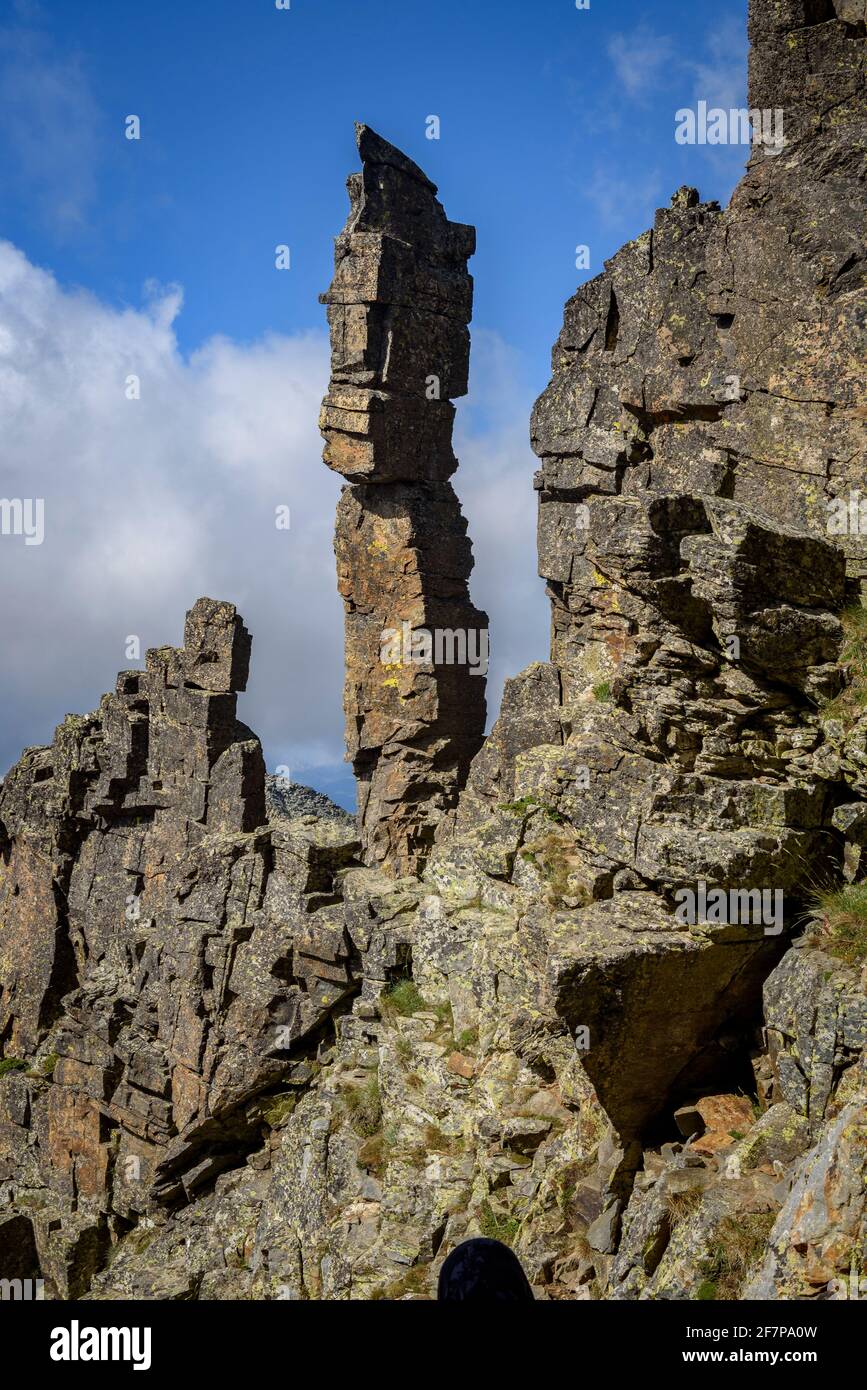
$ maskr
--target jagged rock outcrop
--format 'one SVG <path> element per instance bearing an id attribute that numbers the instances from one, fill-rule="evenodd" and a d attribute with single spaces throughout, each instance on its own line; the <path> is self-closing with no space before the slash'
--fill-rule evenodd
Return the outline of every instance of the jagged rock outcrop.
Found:
<path id="1" fill-rule="evenodd" d="M 581 654 L 591 681 L 604 661 L 613 678 L 556 710 L 558 686 L 545 667 L 532 667 L 517 684 L 516 701 L 532 688 L 543 692 L 546 717 L 523 722 L 510 703 L 474 768 L 457 817 L 462 833 L 435 853 L 427 877 L 465 881 L 481 900 L 533 923 L 549 994 L 539 1002 L 582 1043 L 581 1063 L 622 1145 L 625 1165 L 603 1193 L 603 1250 L 616 1243 L 616 1224 L 635 1169 L 629 1146 L 645 1141 L 662 1115 L 704 1088 L 730 1084 L 747 1051 L 733 1040 L 749 1036 L 758 1016 L 762 984 L 785 947 L 815 883 L 842 873 L 847 851 L 834 808 L 850 796 L 817 705 L 836 696 L 845 678 L 837 660 L 845 638 L 835 612 L 846 603 L 845 557 L 834 545 L 713 496 L 639 494 L 599 499 L 591 510 L 585 557 L 599 595 L 588 613 Z M 687 921 L 675 910 L 683 892 L 694 897 L 703 883 L 725 894 L 726 910 Z M 775 923 L 756 910 L 739 917 L 730 908 L 751 897 L 779 904 Z M 521 747 L 514 728 L 544 728 L 546 718 L 553 737 L 535 747 Z"/>
<path id="2" fill-rule="evenodd" d="M 270 820 L 294 819 L 306 815 L 339 822 L 349 829 L 354 825 L 354 817 L 324 794 L 303 785 L 289 781 L 285 777 L 267 774 L 265 780 L 266 809 Z"/>
<path id="3" fill-rule="evenodd" d="M 187 616 L 183 648 L 148 651 L 145 671 L 123 671 L 95 715 L 66 718 L 50 747 L 27 750 L 0 792 L 0 1029 L 5 1059 L 0 1098 L 4 1182 L 42 1211 L 34 1236 L 43 1269 L 59 1293 L 81 1291 L 107 1244 L 112 1223 L 133 1221 L 156 1206 L 182 1203 L 256 1144 L 273 1091 L 307 1083 L 319 1038 L 335 1009 L 358 988 L 363 957 L 384 949 L 382 932 L 371 926 L 360 949 L 348 933 L 333 881 L 359 850 L 352 821 L 285 813 L 266 824 L 265 771 L 259 740 L 235 717 L 237 694 L 246 684 L 251 639 L 232 605 L 202 598 Z M 70 1222 L 88 1243 L 88 1260 L 65 1252 Z"/>
<path id="4" fill-rule="evenodd" d="M 351 209 L 346 228 L 335 241 L 335 277 L 326 295 L 332 348 L 331 380 L 321 415 L 325 462 L 349 481 L 339 502 L 335 541 L 339 588 L 345 604 L 346 677 L 344 696 L 347 750 L 358 780 L 360 835 L 368 858 L 400 872 L 420 869 L 446 813 L 453 807 L 484 733 L 488 618 L 471 604 L 467 584 L 473 561 L 460 506 L 449 480 L 457 465 L 452 448 L 453 398 L 466 394 L 472 290 L 466 262 L 476 246 L 473 228 L 447 221 L 434 186 L 413 162 L 364 125 L 356 131 L 363 170 L 348 180 Z"/>
<path id="5" fill-rule="evenodd" d="M 533 411 L 532 441 L 539 458 L 539 570 L 547 582 L 553 610 L 552 657 L 564 675 L 567 701 L 586 681 L 584 639 L 589 614 L 600 598 L 598 582 L 586 555 L 587 510 L 599 498 L 648 492 L 697 492 L 725 497 L 832 540 L 845 551 L 851 579 L 867 587 L 867 423 L 864 412 L 864 248 L 862 232 L 865 195 L 864 22 L 848 0 L 758 0 L 750 6 L 750 109 L 782 109 L 785 144 L 779 152 L 758 145 L 727 210 L 700 201 L 695 189 L 680 189 L 649 230 L 620 250 L 568 303 L 553 357 L 553 379 Z"/>
<path id="6" fill-rule="evenodd" d="M 752 1299 L 803 1298 L 805 1292 L 824 1292 L 835 1298 L 863 1297 L 863 1258 L 867 1236 L 863 1187 L 867 1161 L 867 1106 L 861 1101 L 845 1106 L 821 1132 L 815 1146 L 808 1154 L 768 1236 L 769 1250 L 743 1296 Z"/>

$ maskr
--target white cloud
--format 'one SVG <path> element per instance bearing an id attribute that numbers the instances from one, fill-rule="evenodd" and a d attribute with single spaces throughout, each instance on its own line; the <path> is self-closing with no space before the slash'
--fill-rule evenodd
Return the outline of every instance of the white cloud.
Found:
<path id="1" fill-rule="evenodd" d="M 536 538 L 537 504 L 531 481 L 538 463 L 529 445 L 529 417 L 534 399 L 524 380 L 522 356 L 493 331 L 477 329 L 473 331 L 469 398 L 458 405 L 455 451 L 461 464 L 453 480 L 467 518 L 476 563 L 471 582 L 472 599 L 488 613 L 491 623 L 491 659 L 488 683 L 488 717 L 491 724 L 499 709 L 503 681 L 534 660 L 549 659 L 549 606 L 542 581 L 537 575 Z"/>
<path id="2" fill-rule="evenodd" d="M 272 762 L 335 761 L 341 757 L 341 616 L 330 541 L 339 480 L 321 464 L 317 416 L 329 368 L 325 335 L 271 336 L 246 347 L 217 337 L 186 361 L 178 351 L 173 326 L 182 298 L 173 288 L 136 309 L 116 310 L 88 294 L 65 289 L 8 243 L 0 243 L 0 431 L 4 453 L 3 495 L 45 498 L 46 534 L 43 545 L 26 547 L 20 537 L 0 537 L 0 569 L 5 597 L 2 762 L 13 761 L 23 744 L 50 740 L 53 724 L 69 710 L 91 709 L 125 664 L 125 636 L 137 634 L 145 646 L 180 641 L 184 612 L 202 593 L 236 602 L 254 635 L 253 678 L 241 714 L 262 735 Z M 277 531 L 274 508 L 284 502 L 292 511 L 291 531 Z M 141 380 L 141 400 L 127 400 L 125 385 L 131 373 Z"/>
<path id="3" fill-rule="evenodd" d="M 594 205 L 603 224 L 612 227 L 652 225 L 656 208 L 664 197 L 665 185 L 659 169 L 651 169 L 642 177 L 625 177 L 613 172 L 609 166 L 597 166 L 584 191 L 586 196 Z"/>
<path id="4" fill-rule="evenodd" d="M 728 109 L 745 107 L 747 99 L 746 85 L 749 45 L 745 27 L 742 22 L 732 17 L 726 17 L 720 20 L 716 28 L 706 38 L 706 57 L 700 61 L 692 61 L 687 64 L 694 76 L 694 95 L 696 100 L 704 99 L 710 107 Z"/>
<path id="5" fill-rule="evenodd" d="M 47 37 L 34 28 L 15 25 L 0 29 L 0 129 L 9 152 L 13 180 L 59 238 L 82 225 L 96 192 L 100 139 L 100 117 L 80 58 L 76 53 L 58 52 Z M 18 4 L 16 18 L 25 21 L 40 18 L 36 7 Z"/>
<path id="6" fill-rule="evenodd" d="M 747 104 L 747 75 L 749 47 L 746 28 L 742 21 L 731 16 L 721 18 L 706 38 L 703 55 L 684 62 L 685 75 L 692 80 L 692 103 L 704 100 L 709 109 L 720 108 L 726 111 L 745 108 Z M 741 176 L 750 154 L 749 146 L 740 145 L 708 146 L 699 148 L 699 157 L 713 167 L 718 178 L 722 176 L 732 189 Z"/>
<path id="7" fill-rule="evenodd" d="M 0 436 L 3 442 L 3 496 L 45 498 L 45 542 L 28 548 L 20 537 L 0 537 L 0 583 L 4 595 L 3 660 L 0 664 L 0 771 L 28 744 L 47 742 L 65 712 L 91 710 L 126 665 L 125 638 L 136 633 L 145 647 L 181 641 L 184 611 L 202 594 L 236 602 L 254 638 L 251 684 L 239 703 L 239 715 L 262 736 L 269 768 L 285 762 L 300 779 L 305 768 L 342 760 L 342 606 L 337 594 L 332 539 L 340 480 L 323 466 L 317 418 L 329 371 L 326 333 L 269 337 L 248 345 L 215 337 L 188 359 L 179 352 L 173 327 L 183 301 L 179 289 L 150 290 L 143 307 L 117 309 L 82 291 L 65 288 L 6 241 L 0 243 Z M 457 488 L 466 504 L 477 560 L 472 595 L 491 614 L 493 662 L 489 704 L 497 706 L 502 676 L 547 653 L 547 605 L 535 569 L 535 504 L 528 437 L 529 392 L 520 383 L 520 359 L 495 334 L 475 331 L 472 398 L 459 409 Z M 292 509 L 291 531 L 276 530 L 273 509 L 284 502 Z M 132 373 L 141 379 L 141 400 L 127 400 L 124 383 Z"/>
<path id="8" fill-rule="evenodd" d="M 640 100 L 657 85 L 661 74 L 672 58 L 673 48 L 671 39 L 664 35 L 655 33 L 646 25 L 642 24 L 627 33 L 619 33 L 613 36 L 608 45 L 608 54 L 613 63 L 616 75 L 629 97 Z"/>

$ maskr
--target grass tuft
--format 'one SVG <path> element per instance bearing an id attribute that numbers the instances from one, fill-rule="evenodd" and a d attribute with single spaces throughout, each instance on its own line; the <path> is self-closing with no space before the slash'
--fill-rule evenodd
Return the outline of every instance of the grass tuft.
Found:
<path id="1" fill-rule="evenodd" d="M 387 1166 L 389 1154 L 389 1146 L 383 1133 L 378 1133 L 367 1139 L 361 1146 L 357 1155 L 357 1161 L 360 1167 L 364 1168 L 376 1176 L 380 1176 Z"/>
<path id="2" fill-rule="evenodd" d="M 773 1212 L 758 1213 L 740 1213 L 737 1217 L 729 1216 L 720 1223 L 715 1241 L 703 1270 L 704 1280 L 698 1287 L 694 1298 L 701 1300 L 737 1300 L 750 1275 L 763 1256 L 776 1217 Z"/>
<path id="3" fill-rule="evenodd" d="M 486 1198 L 480 1205 L 479 1226 L 482 1236 L 499 1241 L 511 1247 L 513 1246 L 520 1228 L 520 1222 L 516 1217 L 496 1212 Z"/>
<path id="4" fill-rule="evenodd" d="M 813 919 L 813 929 L 809 939 L 811 943 L 850 966 L 859 968 L 867 959 L 867 881 L 835 888 L 815 891 L 811 900 L 811 915 Z"/>
<path id="5" fill-rule="evenodd" d="M 407 1017 L 426 1008 L 425 1001 L 414 980 L 410 978 L 405 978 L 395 982 L 380 998 L 380 1009 L 384 1017 L 398 1015 Z"/>
<path id="6" fill-rule="evenodd" d="M 670 1193 L 667 1198 L 667 1207 L 670 1225 L 672 1230 L 688 1219 L 701 1203 L 704 1195 L 704 1190 L 700 1188 L 693 1188 L 677 1193 Z"/>
<path id="7" fill-rule="evenodd" d="M 840 616 L 844 632 L 844 640 L 840 660 L 847 671 L 848 684 L 836 697 L 823 706 L 823 714 L 841 720 L 845 726 L 851 726 L 867 709 L 867 608 L 859 604 L 844 611 Z"/>
<path id="8" fill-rule="evenodd" d="M 367 1139 L 372 1137 L 380 1131 L 382 1123 L 382 1109 L 380 1092 L 377 1078 L 373 1077 L 363 1086 L 347 1088 L 343 1094 L 343 1102 L 349 1117 L 352 1128 L 359 1137 Z"/>

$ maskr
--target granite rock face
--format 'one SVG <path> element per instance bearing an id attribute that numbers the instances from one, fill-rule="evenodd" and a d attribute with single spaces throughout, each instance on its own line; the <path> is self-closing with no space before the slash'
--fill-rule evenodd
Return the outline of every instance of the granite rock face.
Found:
<path id="1" fill-rule="evenodd" d="M 639 494 L 598 500 L 591 513 L 584 561 L 593 583 L 579 651 L 582 693 L 566 703 L 569 673 L 535 665 L 507 690 L 499 722 L 474 766 L 458 813 L 459 836 L 434 854 L 428 874 L 471 873 L 484 902 L 486 877 L 511 883 L 515 913 L 532 912 L 545 942 L 547 1005 L 574 1035 L 587 1030 L 583 1066 L 624 1145 L 641 1139 L 665 1108 L 725 1070 L 725 1038 L 759 1010 L 761 988 L 803 911 L 812 884 L 842 869 L 847 844 L 835 826 L 835 806 L 850 795 L 816 706 L 839 691 L 842 628 L 835 614 L 846 602 L 845 560 L 838 547 L 724 499 L 697 495 Z M 702 884 L 725 896 L 725 911 L 684 916 L 679 907 L 700 894 Z M 527 690 L 540 693 L 535 721 L 521 717 Z M 546 740 L 529 748 L 515 730 Z M 780 909 L 774 922 L 758 905 Z"/>
<path id="2" fill-rule="evenodd" d="M 594 579 L 587 557 L 587 511 L 611 496 L 695 491 L 732 500 L 836 542 L 846 554 L 849 578 L 867 589 L 867 423 L 864 412 L 864 250 L 862 234 L 865 172 L 864 24 L 847 0 L 758 0 L 750 6 L 750 108 L 782 111 L 785 143 L 779 150 L 758 145 L 727 209 L 700 201 L 695 189 L 681 188 L 648 231 L 626 246 L 568 302 L 553 358 L 553 379 L 533 411 L 532 441 L 539 458 L 539 572 L 547 581 L 553 612 L 552 658 L 569 679 L 582 654 L 587 607 L 594 599 Z"/>
<path id="3" fill-rule="evenodd" d="M 153 1206 L 184 1202 L 256 1142 L 271 1092 L 306 1079 L 318 1037 L 336 1007 L 356 989 L 362 960 L 334 906 L 333 878 L 358 849 L 352 822 L 301 815 L 266 824 L 265 773 L 259 740 L 236 718 L 237 691 L 246 685 L 251 640 L 233 605 L 201 599 L 187 616 L 183 647 L 149 651 L 145 670 L 123 672 L 95 715 L 65 720 L 50 747 L 28 750 L 6 779 L 0 794 L 0 1034 L 9 1069 L 1 1081 L 0 1127 L 4 1135 L 2 1179 L 41 1194 L 37 1205 L 48 1213 L 35 1238 L 43 1265 L 59 1293 L 76 1289 L 75 1262 L 51 1253 L 75 1216 L 98 1260 L 114 1223 L 134 1221 Z"/>
<path id="4" fill-rule="evenodd" d="M 320 418 L 326 464 L 348 480 L 338 507 L 335 541 L 339 589 L 345 604 L 346 680 L 344 694 L 347 751 L 358 780 L 360 832 L 365 855 L 397 872 L 420 869 L 444 819 L 454 806 L 484 732 L 488 618 L 471 604 L 467 584 L 473 562 L 465 523 L 449 479 L 457 466 L 451 442 L 455 398 L 467 393 L 472 282 L 466 265 L 476 246 L 474 229 L 447 221 L 434 186 L 413 162 L 363 125 L 356 132 L 363 170 L 348 180 L 351 208 L 347 226 L 335 242 L 335 276 L 325 296 L 332 346 L 331 380 Z"/>
<path id="5" fill-rule="evenodd" d="M 863 1253 L 866 1239 L 863 1180 L 867 1164 L 867 1105 L 854 1102 L 844 1108 L 824 1130 L 802 1164 L 795 1181 L 769 1235 L 769 1250 L 743 1296 L 750 1299 L 802 1298 L 807 1291 L 821 1292 L 833 1298 L 863 1297 Z"/>
<path id="6" fill-rule="evenodd" d="M 251 638 L 231 605 L 201 599 L 187 616 L 184 649 L 161 648 L 148 652 L 145 671 L 122 672 L 94 715 L 66 718 L 50 748 L 29 749 L 5 781 L 0 806 L 5 867 L 0 905 L 4 920 L 0 1033 L 10 1048 L 29 1053 L 40 1043 L 65 990 L 71 987 L 85 961 L 93 965 L 111 956 L 113 930 L 135 912 L 146 918 L 164 906 L 165 869 L 209 834 L 250 833 L 264 822 L 264 768 L 258 739 L 236 719 L 237 692 L 246 685 Z"/>

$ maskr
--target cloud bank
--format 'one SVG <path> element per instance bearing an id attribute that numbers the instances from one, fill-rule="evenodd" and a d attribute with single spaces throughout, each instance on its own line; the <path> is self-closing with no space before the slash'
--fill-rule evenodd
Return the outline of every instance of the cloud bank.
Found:
<path id="1" fill-rule="evenodd" d="M 331 535 L 340 481 L 323 466 L 316 418 L 329 373 L 326 334 L 270 335 L 250 344 L 215 337 L 189 358 L 179 353 L 174 327 L 183 305 L 180 289 L 150 285 L 141 308 L 119 308 L 61 284 L 8 242 L 0 242 L 0 435 L 3 441 L 2 496 L 45 499 L 44 544 L 27 547 L 22 536 L 0 536 L 4 658 L 0 672 L 0 771 L 9 767 L 25 745 L 46 742 L 65 713 L 93 709 L 119 669 L 141 664 L 126 657 L 127 638 L 138 636 L 142 648 L 181 640 L 184 611 L 202 594 L 236 602 L 254 636 L 251 683 L 240 703 L 240 716 L 262 736 L 269 768 L 286 763 L 294 776 L 334 789 L 342 759 L 342 611 L 336 588 Z M 535 504 L 527 426 L 530 399 L 519 355 L 492 332 L 475 331 L 471 397 L 459 407 L 456 444 L 461 467 L 455 480 L 467 513 L 476 553 L 473 596 L 491 615 L 492 653 L 489 701 L 495 714 L 503 677 L 547 652 L 547 607 L 535 566 Z M 290 530 L 274 525 L 277 507 L 291 511 Z"/>

